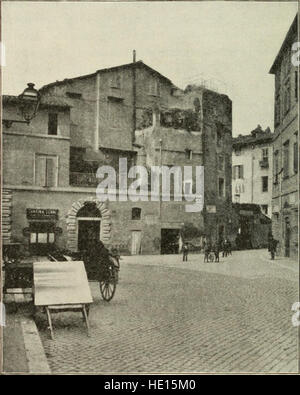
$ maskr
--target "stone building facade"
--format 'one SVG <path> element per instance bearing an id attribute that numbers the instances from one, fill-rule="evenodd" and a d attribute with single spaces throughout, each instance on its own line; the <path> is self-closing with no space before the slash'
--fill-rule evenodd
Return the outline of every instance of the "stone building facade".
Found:
<path id="1" fill-rule="evenodd" d="M 3 201 L 5 230 L 4 235 L 5 242 L 19 241 L 27 245 L 34 252 L 56 246 L 75 251 L 84 247 L 86 238 L 98 238 L 111 247 L 117 247 L 122 254 L 153 254 L 177 252 L 182 228 L 188 224 L 198 229 L 200 234 L 215 239 L 230 233 L 231 186 L 231 143 L 232 129 L 231 102 L 228 97 L 198 86 L 189 86 L 184 90 L 179 89 L 168 79 L 142 62 L 134 62 L 126 65 L 99 70 L 92 74 L 49 84 L 40 89 L 41 103 L 38 114 L 29 125 L 14 124 L 9 128 L 3 127 L 3 178 L 4 184 Z M 150 171 L 152 166 L 179 166 L 183 172 L 184 166 L 204 166 L 204 207 L 201 212 L 191 213 L 186 211 L 187 200 L 173 201 L 171 192 L 170 202 L 161 198 L 161 190 L 157 201 L 119 199 L 100 202 L 96 194 L 96 188 L 100 181 L 96 176 L 97 169 L 108 164 L 114 168 L 119 179 L 119 158 L 127 160 L 128 167 L 142 165 Z M 16 97 L 3 96 L 3 117 L 14 119 L 17 112 Z M 194 174 L 183 186 L 192 194 L 196 179 Z M 120 192 L 118 181 L 115 190 L 118 197 Z"/>
<path id="2" fill-rule="evenodd" d="M 260 125 L 248 135 L 240 135 L 233 139 L 232 164 L 232 195 L 234 203 L 250 203 L 259 205 L 264 214 L 271 218 L 272 214 L 272 201 L 273 167 L 273 155 L 272 144 L 273 134 L 269 128 L 263 131 Z"/>
<path id="3" fill-rule="evenodd" d="M 270 70 L 275 77 L 275 117 L 274 121 L 275 133 L 273 145 L 273 187 L 272 200 L 273 204 L 272 211 L 272 229 L 274 237 L 279 241 L 279 254 L 286 256 L 298 257 L 298 235 L 299 173 L 299 138 L 298 127 L 299 123 L 298 116 L 299 86 L 299 81 L 298 66 L 293 65 L 292 59 L 293 53 L 292 45 L 298 41 L 298 14 L 292 24 Z"/>

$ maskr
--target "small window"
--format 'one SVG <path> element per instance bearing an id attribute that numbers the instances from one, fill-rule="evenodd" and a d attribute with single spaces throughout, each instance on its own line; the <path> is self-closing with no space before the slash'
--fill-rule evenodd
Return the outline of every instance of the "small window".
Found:
<path id="1" fill-rule="evenodd" d="M 218 169 L 219 171 L 223 171 L 224 169 L 224 157 L 223 155 L 219 155 L 218 158 Z"/>
<path id="2" fill-rule="evenodd" d="M 57 135 L 58 127 L 58 114 L 56 113 L 49 113 L 48 116 L 48 135 Z"/>
<path id="3" fill-rule="evenodd" d="M 285 115 L 290 109 L 290 103 L 291 99 L 290 90 L 290 81 L 288 80 L 285 86 L 284 91 L 284 111 Z"/>
<path id="4" fill-rule="evenodd" d="M 268 159 L 268 148 L 263 148 L 262 151 L 262 159 L 267 161 Z"/>
<path id="5" fill-rule="evenodd" d="M 78 99 L 79 99 L 83 96 L 82 95 L 81 93 L 73 92 L 68 92 L 70 91 L 66 92 L 66 95 L 71 98 Z"/>
<path id="6" fill-rule="evenodd" d="M 268 192 L 268 176 L 263 176 L 262 179 L 262 192 Z"/>
<path id="7" fill-rule="evenodd" d="M 185 150 L 185 155 L 186 159 L 191 160 L 192 160 L 192 150 L 188 149 Z"/>
<path id="8" fill-rule="evenodd" d="M 262 205 L 261 208 L 263 213 L 266 215 L 268 214 L 268 205 Z"/>
<path id="9" fill-rule="evenodd" d="M 232 167 L 233 171 L 232 178 L 235 179 L 242 179 L 244 178 L 243 171 L 243 165 L 236 165 Z"/>
<path id="10" fill-rule="evenodd" d="M 219 178 L 218 183 L 218 193 L 219 197 L 224 197 L 225 193 L 225 185 L 224 178 Z"/>
<path id="11" fill-rule="evenodd" d="M 278 184 L 279 168 L 279 152 L 277 149 L 274 153 L 274 158 L 273 173 L 274 185 Z"/>
<path id="12" fill-rule="evenodd" d="M 295 132 L 295 137 L 296 141 L 294 142 L 293 149 L 293 166 L 295 175 L 297 173 L 298 173 L 299 158 L 298 160 L 299 154 L 298 138 L 298 134 L 296 133 Z"/>
<path id="13" fill-rule="evenodd" d="M 140 220 L 141 218 L 141 208 L 133 208 L 132 211 L 132 220 Z"/>
<path id="14" fill-rule="evenodd" d="M 283 176 L 284 178 L 288 178 L 289 176 L 289 141 L 288 139 L 284 144 L 283 149 Z"/>
<path id="15" fill-rule="evenodd" d="M 275 126 L 279 125 L 281 120 L 281 104 L 280 95 L 278 95 L 275 100 Z"/>

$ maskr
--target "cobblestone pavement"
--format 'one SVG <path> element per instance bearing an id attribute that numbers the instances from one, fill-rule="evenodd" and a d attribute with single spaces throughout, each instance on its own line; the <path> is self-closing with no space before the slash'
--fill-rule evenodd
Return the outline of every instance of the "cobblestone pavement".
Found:
<path id="1" fill-rule="evenodd" d="M 203 263 L 203 255 L 190 255 L 188 263 L 182 263 L 181 256 L 124 257 L 121 263 L 120 281 L 114 299 L 108 303 L 101 300 L 97 283 L 90 283 L 94 300 L 90 313 L 91 337 L 87 337 L 84 325 L 78 313 L 61 313 L 54 316 L 55 341 L 50 341 L 45 316 L 39 314 L 38 321 L 43 344 L 52 372 L 155 373 L 218 372 L 296 372 L 298 368 L 298 328 L 292 327 L 292 304 L 299 300 L 298 291 L 299 280 L 296 262 L 280 259 L 271 262 L 265 250 L 234 252 L 232 256 L 221 259 L 220 263 Z"/>

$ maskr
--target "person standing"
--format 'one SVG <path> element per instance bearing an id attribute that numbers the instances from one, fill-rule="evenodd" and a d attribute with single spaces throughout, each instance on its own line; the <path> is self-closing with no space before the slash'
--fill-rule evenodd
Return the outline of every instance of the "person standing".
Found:
<path id="1" fill-rule="evenodd" d="M 208 262 L 209 253 L 211 252 L 211 243 L 209 242 L 205 244 L 204 251 L 204 262 Z"/>
<path id="2" fill-rule="evenodd" d="M 216 242 L 213 247 L 213 249 L 215 256 L 215 262 L 219 262 L 219 244 L 220 243 Z"/>
<path id="3" fill-rule="evenodd" d="M 271 236 L 269 240 L 269 247 L 268 249 L 271 255 L 271 260 L 274 260 L 277 246 L 278 242 L 277 240 L 272 237 L 274 236 Z"/>
<path id="4" fill-rule="evenodd" d="M 184 243 L 182 247 L 183 257 L 183 261 L 187 261 L 188 259 L 188 254 L 189 250 L 188 245 L 187 243 Z"/>

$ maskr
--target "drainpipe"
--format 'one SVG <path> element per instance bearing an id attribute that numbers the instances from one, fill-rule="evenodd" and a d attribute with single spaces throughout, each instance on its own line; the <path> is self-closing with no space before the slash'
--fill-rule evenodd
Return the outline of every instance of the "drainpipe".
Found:
<path id="1" fill-rule="evenodd" d="M 159 185 L 160 190 L 159 191 L 160 196 L 159 199 L 159 211 L 160 223 L 161 221 L 162 204 L 162 182 L 160 182 Z M 160 149 L 160 170 L 162 166 L 162 140 L 161 137 L 159 141 Z M 160 174 L 161 179 L 162 181 L 162 177 Z"/>
<path id="2" fill-rule="evenodd" d="M 254 178 L 254 156 L 252 151 L 251 154 L 251 203 L 253 203 L 253 193 L 254 181 L 253 176 Z M 252 149 L 254 149 L 253 146 Z"/>
<path id="3" fill-rule="evenodd" d="M 135 141 L 136 120 L 136 65 L 135 67 L 136 59 L 136 50 L 133 50 L 133 66 L 132 70 L 133 76 L 133 115 L 132 113 L 133 118 L 132 123 L 133 127 L 132 134 L 132 146 Z"/>
<path id="4" fill-rule="evenodd" d="M 95 151 L 98 151 L 99 149 L 99 126 L 100 102 L 100 75 L 101 74 L 97 73 L 96 78 L 96 105 L 95 122 L 95 126 L 94 147 Z"/>

